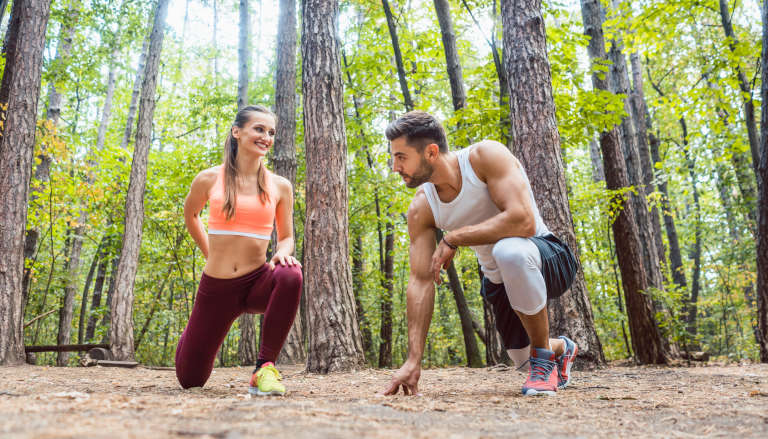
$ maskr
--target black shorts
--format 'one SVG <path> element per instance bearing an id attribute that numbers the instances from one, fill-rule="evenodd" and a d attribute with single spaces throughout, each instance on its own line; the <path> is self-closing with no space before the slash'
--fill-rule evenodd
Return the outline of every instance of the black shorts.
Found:
<path id="1" fill-rule="evenodd" d="M 542 266 L 541 271 L 546 284 L 548 300 L 562 296 L 571 285 L 579 267 L 575 257 L 568 246 L 552 234 L 530 238 L 540 251 Z M 503 284 L 495 284 L 483 276 L 481 293 L 491 305 L 496 318 L 496 326 L 506 349 L 520 349 L 529 345 L 530 341 L 520 319 L 511 307 Z"/>

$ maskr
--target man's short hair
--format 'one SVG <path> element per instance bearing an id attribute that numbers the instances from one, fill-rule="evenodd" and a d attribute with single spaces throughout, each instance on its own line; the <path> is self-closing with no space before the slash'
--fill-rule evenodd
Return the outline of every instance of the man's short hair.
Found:
<path id="1" fill-rule="evenodd" d="M 385 131 L 385 134 L 389 141 L 405 136 L 408 145 L 415 148 L 420 154 L 428 144 L 433 143 L 437 144 L 441 153 L 448 153 L 448 145 L 446 135 L 444 129 L 438 120 L 428 113 L 421 111 L 412 111 L 403 115 L 399 118 L 388 125 Z"/>

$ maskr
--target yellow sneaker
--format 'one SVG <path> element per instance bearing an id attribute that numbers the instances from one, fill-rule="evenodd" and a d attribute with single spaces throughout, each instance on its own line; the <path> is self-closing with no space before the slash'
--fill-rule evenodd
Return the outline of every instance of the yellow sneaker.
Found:
<path id="1" fill-rule="evenodd" d="M 282 377 L 271 361 L 262 365 L 261 368 L 252 375 L 249 386 L 249 394 L 254 395 L 263 396 L 276 395 L 283 396 L 286 391 L 285 386 L 281 383 Z"/>

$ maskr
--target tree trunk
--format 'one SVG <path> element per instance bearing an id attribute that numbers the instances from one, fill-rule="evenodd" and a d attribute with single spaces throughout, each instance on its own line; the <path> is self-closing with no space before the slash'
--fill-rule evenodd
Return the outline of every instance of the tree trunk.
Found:
<path id="1" fill-rule="evenodd" d="M 250 28 L 249 7 L 248 0 L 239 0 L 239 20 L 238 69 L 238 81 L 237 108 L 240 109 L 248 105 L 249 70 L 250 62 L 250 52 L 249 48 L 250 34 Z M 240 331 L 240 336 L 238 344 L 238 360 L 241 365 L 252 365 L 256 363 L 258 354 L 258 349 L 253 315 L 245 313 L 238 318 Z"/>
<path id="2" fill-rule="evenodd" d="M 633 349 L 637 359 L 644 364 L 666 364 L 670 358 L 668 342 L 664 338 L 655 320 L 653 303 L 645 293 L 650 285 L 644 267 L 641 245 L 632 204 L 623 202 L 620 196 L 612 202 L 623 204 L 612 225 L 625 297 Z M 615 127 L 609 131 L 605 131 L 600 134 L 600 141 L 606 176 L 606 187 L 611 190 L 621 190 L 630 186 L 622 151 L 620 147 L 617 129 Z M 580 0 L 586 36 L 590 37 L 588 48 L 589 57 L 593 63 L 602 62 L 606 59 L 599 0 Z M 608 90 L 607 81 L 598 73 L 594 73 L 592 78 L 594 89 Z"/>
<path id="3" fill-rule="evenodd" d="M 757 259 L 757 267 L 758 325 L 760 336 L 759 346 L 761 362 L 768 363 L 768 67 L 768 16 L 768 0 L 763 0 L 762 15 L 762 28 L 763 32 L 761 58 L 763 67 L 761 77 L 761 97 L 762 101 L 761 120 L 761 139 L 760 148 L 759 185 Z"/>
<path id="4" fill-rule="evenodd" d="M 414 109 L 414 105 L 407 84 L 397 32 L 390 6 L 388 0 L 382 0 L 382 3 L 386 17 L 393 48 L 398 73 L 398 77 L 404 101 L 404 105 L 407 111 L 411 111 Z"/>
<path id="5" fill-rule="evenodd" d="M 752 95 L 752 89 L 740 65 L 737 61 L 734 71 L 741 92 L 744 117 L 752 159 L 753 169 L 759 182 L 760 179 L 758 167 L 760 161 L 760 141 L 755 122 L 754 105 Z M 730 50 L 735 57 L 739 41 L 733 30 L 729 8 L 726 0 L 719 0 L 719 7 L 722 27 Z"/>
<path id="6" fill-rule="evenodd" d="M 129 185 L 126 198 L 124 234 L 120 259 L 115 277 L 115 293 L 112 301 L 111 314 L 111 328 L 110 341 L 113 358 L 119 361 L 131 361 L 134 357 L 134 346 L 132 313 L 133 305 L 133 288 L 141 243 L 144 208 L 143 198 L 145 189 L 148 156 L 151 138 L 152 121 L 155 104 L 155 94 L 167 12 L 169 0 L 158 0 L 151 36 L 145 76 L 143 81 L 138 120 L 138 124 Z"/>
<path id="7" fill-rule="evenodd" d="M 371 355 L 372 343 L 372 333 L 361 301 L 358 295 L 363 291 L 364 285 L 364 279 L 363 281 L 365 260 L 364 260 L 362 236 L 358 233 L 353 240 L 353 245 L 352 260 L 353 266 L 352 270 L 353 284 L 353 288 L 355 299 L 356 311 L 359 319 L 362 335 L 363 350 L 366 356 Z"/>
<path id="8" fill-rule="evenodd" d="M 514 152 L 520 159 L 528 174 L 532 190 L 544 220 L 553 233 L 566 242 L 578 257 L 578 249 L 568 200 L 552 91 L 550 67 L 546 47 L 546 38 L 540 0 L 504 0 L 502 5 L 504 61 L 510 88 L 510 110 Z M 595 331 L 591 307 L 588 298 L 583 273 L 579 271 L 569 294 L 548 302 L 550 329 L 553 335 L 566 334 L 577 342 L 581 352 L 576 361 L 583 367 L 597 367 L 605 362 L 600 342 Z"/>
<path id="9" fill-rule="evenodd" d="M 82 245 L 82 235 L 85 229 L 84 224 L 80 223 L 75 226 L 69 228 L 72 245 L 69 252 L 69 256 L 66 261 L 67 282 L 61 308 L 60 308 L 57 340 L 57 344 L 62 345 L 70 344 L 71 338 L 71 333 L 74 308 L 74 300 L 76 292 Z M 67 365 L 69 356 L 69 352 L 62 351 L 57 353 L 57 366 L 63 367 Z"/>
<path id="10" fill-rule="evenodd" d="M 111 259 L 110 257 L 111 241 L 108 235 L 103 237 L 100 246 L 102 248 L 99 260 L 92 298 L 90 309 L 90 314 L 86 328 L 85 341 L 90 341 L 94 336 L 98 316 L 93 312 L 101 306 L 101 297 L 106 276 L 107 265 Z"/>
<path id="11" fill-rule="evenodd" d="M 365 363 L 351 284 L 351 274 L 349 265 L 346 160 L 346 146 L 342 82 L 339 59 L 339 43 L 337 39 L 338 1 L 306 0 L 302 4 L 302 85 L 304 101 L 304 119 L 307 168 L 306 183 L 306 215 L 304 250 L 305 284 L 309 322 L 309 352 L 307 368 L 309 372 L 324 373 L 353 369 Z"/>
<path id="12" fill-rule="evenodd" d="M 695 164 L 689 149 L 687 125 L 683 116 L 679 120 L 682 131 L 682 136 L 683 150 L 686 160 L 692 187 L 695 213 L 694 233 L 695 237 L 694 243 L 694 247 L 688 257 L 693 260 L 694 264 L 691 280 L 691 291 L 685 309 L 685 315 L 687 326 L 687 331 L 691 340 L 695 340 L 696 332 L 696 327 L 697 305 L 699 292 L 701 271 L 702 235 L 701 211 L 697 181 L 695 171 Z M 688 346 L 696 346 L 693 342 Z"/>
<path id="13" fill-rule="evenodd" d="M 105 143 L 106 134 L 111 116 L 111 108 L 116 81 L 116 61 L 119 54 L 118 50 L 114 49 L 111 56 L 107 84 L 107 90 L 103 107 L 102 112 L 101 122 L 99 126 L 97 137 L 97 151 L 102 151 Z"/>
<path id="14" fill-rule="evenodd" d="M 650 155 L 648 134 L 652 128 L 651 121 L 644 95 L 641 61 L 636 51 L 629 55 L 632 69 L 632 76 L 633 88 L 630 95 L 633 111 L 632 115 L 636 133 L 636 137 L 642 172 L 642 182 L 645 188 L 646 196 L 653 192 L 654 167 Z M 661 264 L 666 260 L 658 208 L 654 203 L 650 211 L 650 218 L 658 260 Z"/>
<path id="15" fill-rule="evenodd" d="M 2 0 L 0 3 L 0 27 L 2 26 L 2 22 L 4 17 L 4 14 L 6 10 L 8 3 L 9 0 Z"/>
<path id="16" fill-rule="evenodd" d="M 384 264 L 381 270 L 384 275 L 382 282 L 382 295 L 380 304 L 381 314 L 381 323 L 380 330 L 381 342 L 379 346 L 379 368 L 388 368 L 392 367 L 393 327 L 392 304 L 392 298 L 394 294 L 393 283 L 394 271 L 394 216 L 390 211 L 385 227 L 385 235 Z"/>
<path id="17" fill-rule="evenodd" d="M 141 90 L 145 69 L 147 54 L 148 49 L 149 51 L 149 39 L 145 38 L 140 55 L 130 102 L 128 112 L 124 134 L 121 140 L 120 147 L 124 150 L 130 142 L 131 137 L 134 124 L 134 119 L 137 109 L 138 101 Z"/>
<path id="18" fill-rule="evenodd" d="M 250 55 L 249 44 L 250 36 L 249 11 L 248 0 L 239 0 L 239 10 L 240 26 L 238 52 L 238 92 L 237 105 L 238 109 L 242 108 L 248 104 L 249 67 L 250 63 Z"/>
<path id="19" fill-rule="evenodd" d="M 77 344 L 83 344 L 83 340 L 86 326 L 85 321 L 87 306 L 87 302 L 88 296 L 95 272 L 99 262 L 99 256 L 101 252 L 101 246 L 99 246 L 94 254 L 86 279 L 86 280 L 81 297 L 81 301 L 78 324 L 78 333 Z"/>
<path id="20" fill-rule="evenodd" d="M 295 142 L 296 126 L 296 47 L 297 43 L 296 4 L 295 0 L 281 0 L 278 27 L 275 82 L 275 111 L 277 118 L 276 132 L 274 146 L 274 168 L 276 173 L 288 179 L 295 188 L 297 167 Z M 278 362 L 285 363 L 304 363 L 306 359 L 305 339 L 302 324 L 302 312 L 300 307 L 282 350 L 278 358 Z"/>
<path id="21" fill-rule="evenodd" d="M 14 0 L 10 29 L 19 31 L 10 35 L 0 93 L 0 101 L 5 107 L 0 112 L 0 120 L 4 121 L 0 134 L 0 203 L 3 207 L 0 211 L 0 267 L 0 365 L 22 364 L 25 358 L 23 334 L 24 307 L 22 285 L 24 258 L 24 230 L 27 214 L 27 203 L 36 130 L 36 113 L 40 90 L 45 33 L 50 11 L 50 0 Z"/>
<path id="22" fill-rule="evenodd" d="M 623 52 L 623 41 L 617 36 L 612 42 L 608 57 L 612 64 L 610 69 L 609 82 L 612 93 L 625 94 L 624 108 L 628 116 L 623 117 L 618 129 L 620 143 L 623 151 L 630 185 L 634 186 L 638 192 L 630 194 L 630 201 L 634 208 L 634 212 L 640 239 L 645 271 L 649 278 L 650 286 L 663 290 L 663 282 L 658 255 L 656 240 L 662 238 L 655 235 L 649 213 L 647 198 L 649 192 L 646 188 L 641 163 L 641 155 L 637 144 L 636 129 L 633 123 L 635 113 L 630 101 L 631 91 L 626 58 Z M 614 10 L 618 9 L 620 0 L 612 0 Z"/>
<path id="23" fill-rule="evenodd" d="M 450 5 L 448 0 L 434 0 L 434 4 L 438 20 L 440 27 L 449 80 L 454 111 L 464 108 L 466 104 L 466 95 L 463 84 L 463 78 L 462 69 L 456 44 L 455 35 L 450 13 Z"/>

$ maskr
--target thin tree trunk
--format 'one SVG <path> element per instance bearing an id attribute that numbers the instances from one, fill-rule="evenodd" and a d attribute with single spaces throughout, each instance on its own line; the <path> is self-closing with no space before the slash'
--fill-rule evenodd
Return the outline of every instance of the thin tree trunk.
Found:
<path id="1" fill-rule="evenodd" d="M 297 165 L 295 142 L 296 128 L 296 49 L 297 43 L 296 4 L 295 0 L 280 0 L 280 14 L 278 24 L 277 46 L 275 80 L 275 112 L 277 116 L 277 120 L 273 160 L 275 172 L 289 180 L 295 188 Z M 295 317 L 295 322 L 290 331 L 278 359 L 280 363 L 304 363 L 306 359 L 305 339 L 302 322 L 304 317 L 300 306 Z"/>
<path id="2" fill-rule="evenodd" d="M 755 122 L 754 105 L 752 92 L 752 88 L 747 79 L 738 62 L 733 68 L 740 88 L 742 99 L 742 104 L 752 159 L 753 169 L 758 180 L 760 179 L 758 166 L 760 162 L 760 140 Z M 722 27 L 727 40 L 730 51 L 735 55 L 739 41 L 733 29 L 730 12 L 728 8 L 728 2 L 725 0 L 719 0 L 719 7 Z"/>
<path id="3" fill-rule="evenodd" d="M 67 283 L 59 315 L 59 322 L 57 338 L 57 344 L 62 345 L 70 344 L 72 324 L 74 308 L 74 300 L 76 292 L 82 245 L 82 235 L 85 229 L 84 224 L 79 224 L 69 228 L 70 235 L 70 239 L 72 243 L 66 263 Z M 57 352 L 57 366 L 66 366 L 69 358 L 69 352 Z"/>
<path id="4" fill-rule="evenodd" d="M 134 349 L 137 350 L 143 339 L 148 329 L 152 319 L 156 311 L 158 303 L 168 282 L 168 280 L 173 269 L 173 265 L 169 265 L 166 275 L 163 277 L 151 304 L 149 312 L 136 338 Z M 177 239 L 177 245 L 180 243 L 181 239 Z M 183 239 L 183 234 L 178 237 Z"/>
<path id="5" fill-rule="evenodd" d="M 578 248 L 573 227 L 565 181 L 559 134 L 556 123 L 549 62 L 546 47 L 546 39 L 540 0 L 506 0 L 501 3 L 502 8 L 504 60 L 510 88 L 510 110 L 514 147 L 513 151 L 523 164 L 531 182 L 531 187 L 544 220 L 551 230 L 572 248 L 578 259 Z M 583 272 L 579 271 L 569 293 L 548 303 L 550 328 L 553 335 L 566 334 L 578 342 L 580 354 L 577 360 L 582 367 L 594 367 L 604 364 L 604 354 L 594 326 L 591 306 L 589 302 Z"/>
<path id="6" fill-rule="evenodd" d="M 145 38 L 140 55 L 130 102 L 128 112 L 124 134 L 121 140 L 120 147 L 123 149 L 127 148 L 131 138 L 134 124 L 134 119 L 137 109 L 139 97 L 141 90 L 146 65 L 147 52 L 149 49 L 149 38 Z"/>
<path id="7" fill-rule="evenodd" d="M 655 320 L 653 304 L 649 297 L 644 293 L 651 286 L 645 270 L 640 239 L 634 217 L 634 210 L 631 203 L 625 203 L 618 197 L 613 201 L 622 206 L 612 224 L 616 248 L 626 302 L 632 345 L 636 357 L 642 364 L 666 364 L 670 358 L 668 341 L 664 338 Z M 624 157 L 620 147 L 617 129 L 615 127 L 609 131 L 605 131 L 600 134 L 600 141 L 606 176 L 606 187 L 611 190 L 621 190 L 629 187 L 629 180 L 625 166 Z M 599 1 L 595 0 L 580 0 L 586 36 L 590 37 L 588 48 L 589 56 L 593 63 L 603 62 L 606 58 Z M 592 78 L 594 89 L 608 90 L 607 80 L 598 73 L 594 73 Z"/>
<path id="8" fill-rule="evenodd" d="M 239 10 L 240 26 L 238 52 L 238 90 L 237 105 L 238 109 L 248 105 L 248 94 L 249 78 L 250 56 L 249 44 L 250 36 L 250 25 L 248 0 L 239 0 Z"/>
<path id="9" fill-rule="evenodd" d="M 85 321 L 88 296 L 96 269 L 99 264 L 99 256 L 101 252 L 101 247 L 99 246 L 94 254 L 88 273 L 81 297 L 80 310 L 78 324 L 78 333 L 77 344 L 82 344 L 86 326 Z"/>
<path id="10" fill-rule="evenodd" d="M 687 326 L 687 331 L 691 340 L 695 340 L 696 334 L 696 325 L 697 307 L 700 285 L 702 244 L 701 219 L 701 211 L 697 181 L 695 171 L 695 163 L 689 150 L 687 125 L 684 117 L 680 117 L 679 121 L 682 131 L 682 136 L 683 150 L 686 160 L 692 187 L 695 213 L 694 226 L 694 246 L 688 257 L 694 261 L 694 265 L 691 280 L 691 290 L 689 298 L 685 307 L 685 315 Z M 695 342 L 690 344 L 695 346 Z"/>
<path id="11" fill-rule="evenodd" d="M 380 333 L 382 342 L 379 346 L 379 368 L 388 368 L 392 367 L 392 339 L 393 327 L 392 304 L 392 298 L 394 294 L 393 282 L 394 272 L 394 216 L 390 211 L 385 227 L 385 235 L 384 264 L 381 270 L 384 275 L 382 282 L 382 295 L 380 304 L 381 310 L 381 320 Z M 388 206 L 387 211 L 391 210 Z"/>
<path id="12" fill-rule="evenodd" d="M 107 82 L 107 90 L 102 111 L 102 116 L 97 135 L 97 145 L 96 150 L 101 151 L 104 149 L 106 134 L 111 116 L 111 108 L 116 82 L 116 60 L 119 54 L 119 52 L 116 47 L 111 54 L 110 64 Z"/>
<path id="13" fill-rule="evenodd" d="M 302 85 L 304 101 L 304 120 L 307 167 L 306 184 L 306 216 L 304 250 L 305 284 L 309 322 L 309 351 L 307 371 L 323 373 L 353 369 L 365 363 L 355 307 L 349 263 L 347 206 L 348 202 L 346 166 L 346 142 L 344 124 L 343 93 L 339 57 L 339 43 L 337 38 L 338 2 L 325 0 L 307 0 L 302 3 Z"/>
<path id="14" fill-rule="evenodd" d="M 112 248 L 110 239 L 105 235 L 102 239 L 100 245 L 101 249 L 101 253 L 98 258 L 99 260 L 92 298 L 90 309 L 90 314 L 86 328 L 85 339 L 86 341 L 90 341 L 94 335 L 98 316 L 93 312 L 101 306 L 101 299 L 106 273 L 107 266 L 110 260 L 109 255 L 109 249 Z"/>
<path id="15" fill-rule="evenodd" d="M 650 279 L 650 285 L 663 291 L 663 278 L 661 272 L 656 241 L 662 237 L 655 235 L 649 213 L 647 198 L 649 191 L 645 186 L 640 154 L 633 119 L 637 118 L 631 102 L 631 92 L 628 69 L 625 56 L 623 52 L 623 42 L 618 35 L 611 43 L 611 48 L 607 55 L 612 64 L 610 68 L 609 82 L 612 92 L 627 96 L 624 100 L 624 108 L 628 116 L 622 118 L 621 123 L 618 127 L 619 138 L 624 155 L 630 185 L 634 186 L 638 192 L 630 194 L 630 199 L 633 206 L 638 229 L 646 274 Z M 613 8 L 618 11 L 620 0 L 612 0 Z"/>
<path id="16" fill-rule="evenodd" d="M 633 88 L 630 95 L 633 111 L 632 115 L 636 133 L 636 138 L 642 173 L 642 182 L 645 188 L 646 196 L 653 192 L 654 167 L 651 161 L 649 146 L 648 135 L 652 128 L 651 121 L 644 95 L 641 61 L 636 51 L 630 54 Z M 666 260 L 661 228 L 660 215 L 657 206 L 653 204 L 650 210 L 650 218 L 658 260 L 661 264 Z"/>
<path id="17" fill-rule="evenodd" d="M 768 363 L 768 67 L 768 16 L 768 0 L 763 0 L 762 17 L 763 32 L 761 58 L 763 68 L 761 76 L 761 97 L 762 101 L 761 122 L 761 141 L 760 146 L 759 185 L 757 258 L 757 268 L 758 324 L 760 336 L 759 344 L 761 362 Z"/>
<path id="18" fill-rule="evenodd" d="M 2 27 L 2 23 L 6 9 L 7 9 L 8 1 L 10 0 L 2 0 L 2 2 L 0 2 L 0 27 Z"/>
<path id="19" fill-rule="evenodd" d="M 138 125 L 129 185 L 126 200 L 124 235 L 120 259 L 115 277 L 116 288 L 111 310 L 112 328 L 110 338 L 111 350 L 114 360 L 132 360 L 134 356 L 133 322 L 132 318 L 133 300 L 133 286 L 136 274 L 141 241 L 144 210 L 144 194 L 146 182 L 147 163 L 151 137 L 152 120 L 155 106 L 155 95 L 160 57 L 164 35 L 165 21 L 168 9 L 168 0 L 158 0 L 151 36 L 145 76 L 143 81 L 138 120 Z"/>
<path id="20" fill-rule="evenodd" d="M 353 284 L 353 288 L 355 299 L 356 310 L 360 323 L 362 335 L 363 350 L 366 356 L 371 354 L 372 344 L 372 335 L 369 323 L 360 298 L 360 294 L 364 288 L 364 282 L 363 278 L 365 261 L 363 251 L 363 242 L 361 234 L 357 234 L 353 240 L 353 245 L 352 260 L 353 266 L 352 270 Z"/>
<path id="21" fill-rule="evenodd" d="M 462 69 L 456 44 L 456 40 L 450 13 L 450 5 L 448 0 L 434 0 L 434 4 L 438 20 L 440 27 L 449 80 L 454 111 L 464 108 L 466 104 L 466 94 L 464 89 Z"/>
<path id="22" fill-rule="evenodd" d="M 45 33 L 50 11 L 50 0 L 14 0 L 10 29 L 19 31 L 10 35 L 0 94 L 0 101 L 5 107 L 0 112 L 0 120 L 4 121 L 0 134 L 0 203 L 3 207 L 0 211 L 0 267 L 0 365 L 22 364 L 25 359 L 23 333 L 24 307 L 22 285 L 24 258 L 24 227 L 27 215 L 27 203 L 36 130 L 36 113 L 40 89 Z"/>
<path id="23" fill-rule="evenodd" d="M 399 81 L 405 105 L 407 111 L 413 111 L 414 105 L 407 84 L 397 32 L 390 6 L 388 0 L 382 0 L 382 2 L 392 43 L 398 74 Z"/>

